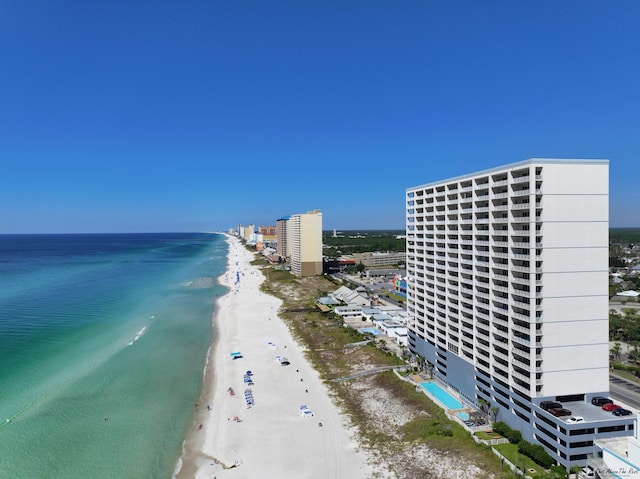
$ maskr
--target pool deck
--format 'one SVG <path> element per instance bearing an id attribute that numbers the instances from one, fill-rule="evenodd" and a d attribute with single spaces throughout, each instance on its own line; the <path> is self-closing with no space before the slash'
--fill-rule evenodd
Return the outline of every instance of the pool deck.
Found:
<path id="1" fill-rule="evenodd" d="M 487 424 L 477 425 L 470 425 L 465 423 L 465 420 L 458 416 L 459 413 L 466 413 L 470 416 L 474 416 L 478 414 L 485 416 L 473 407 L 466 404 L 460 399 L 458 395 L 452 392 L 444 385 L 435 380 L 425 373 L 411 375 L 409 379 L 418 387 L 436 404 L 442 408 L 449 419 L 453 420 L 461 425 L 470 432 L 486 430 L 492 429 L 488 420 Z M 426 383 L 429 382 L 433 383 L 446 394 L 462 405 L 460 408 L 450 408 L 445 404 L 435 395 L 423 386 L 421 383 Z"/>
<path id="2" fill-rule="evenodd" d="M 444 386 L 435 381 L 431 380 L 432 381 L 424 381 L 419 384 L 432 399 L 443 406 L 445 410 L 452 412 L 457 411 L 461 411 L 466 407 L 462 401 L 457 396 L 452 393 Z M 443 397 L 439 397 L 441 393 Z"/>

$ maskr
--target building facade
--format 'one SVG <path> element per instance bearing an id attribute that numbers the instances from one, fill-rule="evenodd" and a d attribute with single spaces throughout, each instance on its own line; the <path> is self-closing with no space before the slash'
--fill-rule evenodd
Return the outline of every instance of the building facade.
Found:
<path id="1" fill-rule="evenodd" d="M 276 242 L 277 240 L 276 251 L 277 255 L 284 260 L 288 260 L 290 255 L 288 243 L 288 229 L 290 216 L 285 216 L 276 220 Z"/>
<path id="2" fill-rule="evenodd" d="M 258 226 L 258 233 L 263 235 L 263 237 L 265 241 L 269 241 L 276 240 L 277 236 L 276 230 L 276 226 L 268 225 Z"/>
<path id="3" fill-rule="evenodd" d="M 298 276 L 308 276 L 321 275 L 323 269 L 322 246 L 322 214 L 318 209 L 304 214 L 299 214 L 291 215 L 287 223 L 287 245 L 289 253 L 289 260 L 292 273 Z"/>
<path id="4" fill-rule="evenodd" d="M 609 395 L 608 350 L 608 161 L 556 160 L 533 159 L 406 190 L 407 259 L 409 331 L 409 349 L 431 363 L 434 375 L 459 392 L 466 401 L 477 406 L 485 402 L 499 410 L 498 419 L 521 431 L 525 439 L 542 444 L 557 461 L 565 466 L 584 464 L 596 438 L 632 434 L 633 418 L 618 418 L 590 405 L 591 397 Z M 542 400 L 554 400 L 585 414 L 584 423 L 567 424 L 566 417 L 556 417 L 539 407 Z"/>
<path id="5" fill-rule="evenodd" d="M 361 263 L 366 267 L 371 268 L 383 266 L 389 266 L 399 264 L 404 264 L 406 261 L 406 252 L 366 252 L 364 253 L 353 253 L 352 256 L 357 263 Z"/>

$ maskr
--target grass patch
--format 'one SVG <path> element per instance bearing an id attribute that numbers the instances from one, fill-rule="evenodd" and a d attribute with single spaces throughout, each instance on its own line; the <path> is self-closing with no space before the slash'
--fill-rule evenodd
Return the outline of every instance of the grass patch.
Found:
<path id="1" fill-rule="evenodd" d="M 493 447 L 503 455 L 509 461 L 520 469 L 524 466 L 526 473 L 534 479 L 546 479 L 549 475 L 542 466 L 539 465 L 529 458 L 519 453 L 516 444 L 507 443 L 494 446 Z M 535 473 L 531 472 L 535 469 Z"/>
<path id="2" fill-rule="evenodd" d="M 495 433 L 491 431 L 479 431 L 474 434 L 480 439 L 485 440 L 501 439 L 504 437 L 499 434 Z"/>

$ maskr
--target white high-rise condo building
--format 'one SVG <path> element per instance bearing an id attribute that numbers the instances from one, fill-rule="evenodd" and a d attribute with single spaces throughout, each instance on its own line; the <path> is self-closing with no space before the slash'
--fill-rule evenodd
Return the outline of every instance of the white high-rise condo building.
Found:
<path id="1" fill-rule="evenodd" d="M 557 461 L 566 466 L 584 464 L 596 438 L 632 434 L 634 416 L 618 417 L 591 404 L 591 397 L 609 395 L 608 333 L 608 160 L 529 160 L 411 188 L 406 191 L 407 271 L 409 283 L 407 305 L 410 318 L 409 344 L 411 351 L 427 360 L 435 376 L 459 392 L 462 398 L 478 408 L 485 402 L 498 410 L 498 419 L 521 431 L 526 440 L 542 444 Z M 540 407 L 541 401 L 557 401 L 584 421 L 568 425 L 565 415 L 557 417 Z"/>

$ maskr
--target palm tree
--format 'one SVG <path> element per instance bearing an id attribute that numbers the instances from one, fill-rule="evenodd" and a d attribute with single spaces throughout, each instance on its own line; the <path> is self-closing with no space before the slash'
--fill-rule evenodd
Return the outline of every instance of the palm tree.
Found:
<path id="1" fill-rule="evenodd" d="M 620 358 L 622 349 L 621 348 L 621 344 L 617 342 L 616 342 L 612 348 L 611 347 L 610 353 L 615 357 L 613 358 L 618 359 Z"/>
<path id="2" fill-rule="evenodd" d="M 490 409 L 491 421 L 495 423 L 499 412 L 499 407 L 495 406 L 492 406 Z"/>

